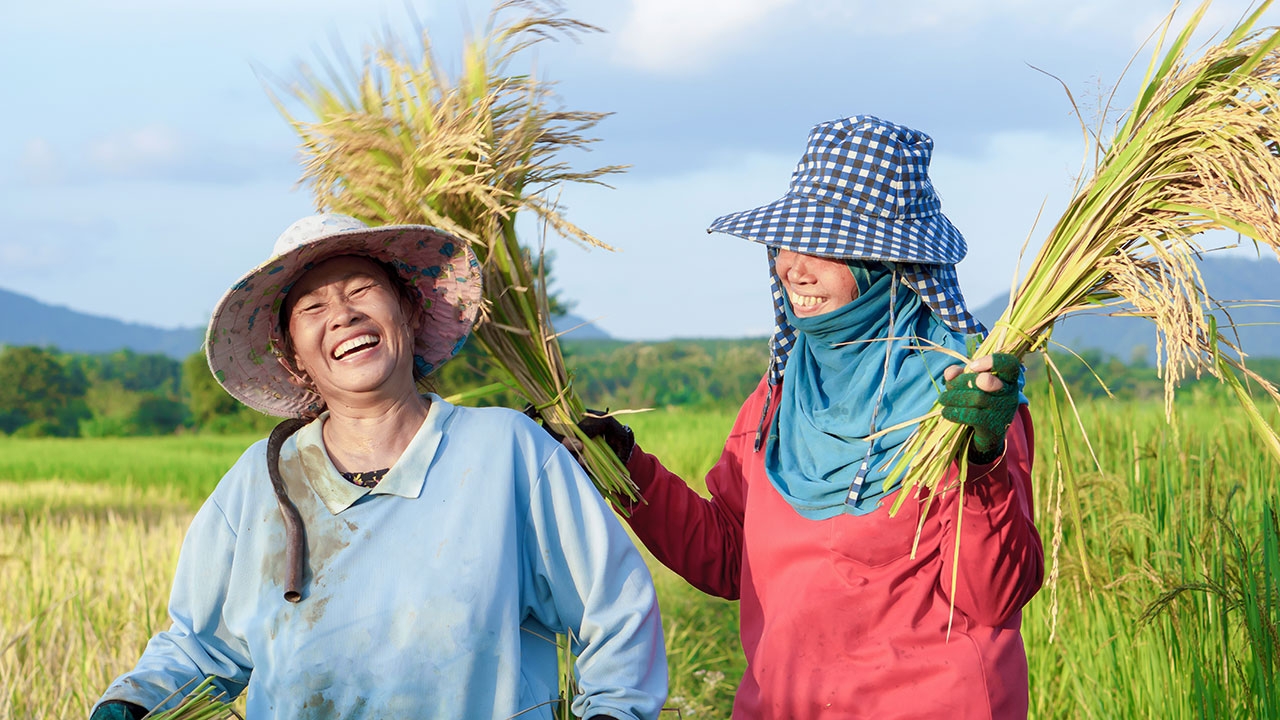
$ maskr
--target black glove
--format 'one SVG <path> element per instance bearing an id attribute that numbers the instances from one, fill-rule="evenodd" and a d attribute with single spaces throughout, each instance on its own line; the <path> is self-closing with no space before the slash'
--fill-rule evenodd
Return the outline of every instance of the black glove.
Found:
<path id="1" fill-rule="evenodd" d="M 97 707 L 90 716 L 90 720 L 141 720 L 148 712 L 145 708 L 130 702 L 118 700 L 108 700 Z"/>
<path id="2" fill-rule="evenodd" d="M 603 437 L 606 443 L 623 464 L 627 463 L 633 451 L 635 444 L 634 434 L 629 427 L 619 422 L 616 418 L 598 410 L 587 409 L 585 415 L 577 424 L 587 438 Z M 545 423 L 534 406 L 530 404 L 524 408 L 523 413 L 535 421 L 539 421 L 544 430 L 556 441 L 563 443 L 566 438 Z M 578 450 L 574 450 L 576 456 Z"/>
<path id="3" fill-rule="evenodd" d="M 964 372 L 947 382 L 946 387 L 939 400 L 943 407 L 942 414 L 944 418 L 973 428 L 973 439 L 968 460 L 975 464 L 988 464 L 1003 454 L 1005 436 L 1019 405 L 1019 388 L 1022 372 L 1022 365 L 1018 358 L 1012 354 L 996 353 L 992 356 L 992 368 L 990 372 L 1002 381 L 1004 387 L 994 392 L 986 392 L 976 386 L 978 372 Z"/>
<path id="4" fill-rule="evenodd" d="M 595 410 L 588 409 L 582 419 L 578 422 L 578 426 L 588 438 L 602 437 L 624 466 L 629 461 L 635 446 L 635 438 L 632 430 L 612 416 Z"/>

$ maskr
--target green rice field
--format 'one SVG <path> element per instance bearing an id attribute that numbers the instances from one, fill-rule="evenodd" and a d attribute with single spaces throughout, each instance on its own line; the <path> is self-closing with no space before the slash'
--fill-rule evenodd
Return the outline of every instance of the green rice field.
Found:
<path id="1" fill-rule="evenodd" d="M 1091 403 L 1079 409 L 1099 464 L 1077 432 L 1056 439 L 1047 405 L 1032 398 L 1037 421 L 1036 513 L 1053 576 L 1023 614 L 1030 669 L 1032 718 L 1280 718 L 1280 594 L 1280 541 L 1277 537 L 1277 463 L 1251 435 L 1245 417 L 1234 407 L 1204 394 L 1179 401 L 1177 428 L 1166 427 L 1159 403 Z M 166 623 L 164 607 L 181 537 L 196 506 L 254 437 L 189 436 L 74 440 L 0 438 L 0 720 L 83 717 L 109 680 L 133 664 L 150 635 Z M 672 716 L 726 718 L 744 664 L 736 633 L 737 605 L 705 596 L 653 563 L 670 653 Z M 733 413 L 670 409 L 627 418 L 642 445 L 699 487 L 701 475 L 715 461 Z"/>

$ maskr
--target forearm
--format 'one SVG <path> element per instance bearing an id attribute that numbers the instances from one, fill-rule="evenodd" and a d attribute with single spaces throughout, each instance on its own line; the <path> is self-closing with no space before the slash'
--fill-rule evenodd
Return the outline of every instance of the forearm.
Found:
<path id="1" fill-rule="evenodd" d="M 661 465 L 657 459 L 637 446 L 627 467 L 640 488 L 643 501 L 634 507 L 627 520 L 638 537 L 658 560 L 703 592 L 732 600 L 738 599 L 741 566 L 742 516 L 740 497 L 727 490 L 722 497 L 703 498 L 680 478 Z M 736 474 L 736 462 L 726 453 L 708 476 L 708 486 L 728 488 L 741 482 L 727 476 Z"/>
<path id="2" fill-rule="evenodd" d="M 94 707 L 109 701 L 128 702 L 150 711 L 163 710 L 174 707 L 184 695 L 208 676 L 214 676 L 215 691 L 227 693 L 229 697 L 236 697 L 243 690 L 243 684 L 229 682 L 199 664 L 192 656 L 190 638 L 174 638 L 172 629 L 155 635 L 147 645 L 138 664 L 111 683 Z"/>
<path id="3" fill-rule="evenodd" d="M 210 500 L 198 512 L 189 529 L 180 554 L 169 604 L 170 627 L 151 638 L 134 668 L 114 680 L 99 701 L 118 700 L 134 703 L 153 711 L 176 705 L 180 697 L 163 702 L 190 682 L 192 687 L 206 677 L 214 676 L 216 687 L 233 697 L 239 694 L 247 682 L 249 672 L 247 656 L 222 625 L 222 610 L 234 546 L 234 536 L 220 510 Z"/>

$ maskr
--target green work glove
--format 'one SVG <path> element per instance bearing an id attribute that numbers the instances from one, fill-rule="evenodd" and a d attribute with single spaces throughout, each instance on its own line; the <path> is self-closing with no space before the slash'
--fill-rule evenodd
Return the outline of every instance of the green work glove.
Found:
<path id="1" fill-rule="evenodd" d="M 1004 387 L 994 392 L 984 391 L 975 384 L 980 372 L 964 372 L 947 382 L 939 400 L 943 407 L 942 414 L 944 418 L 973 428 L 973 439 L 968 460 L 975 464 L 986 464 L 995 460 L 1003 452 L 1005 436 L 1019 406 L 1022 366 L 1017 356 L 995 352 L 992 357 L 992 369 L 988 371 L 1002 381 Z"/>
<path id="2" fill-rule="evenodd" d="M 148 712 L 145 708 L 130 702 L 115 700 L 109 700 L 98 706 L 91 715 L 90 720 L 141 720 Z"/>

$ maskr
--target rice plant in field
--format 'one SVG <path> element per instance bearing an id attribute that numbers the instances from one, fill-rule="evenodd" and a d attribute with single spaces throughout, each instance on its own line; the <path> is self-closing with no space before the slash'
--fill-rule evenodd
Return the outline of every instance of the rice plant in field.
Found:
<path id="1" fill-rule="evenodd" d="M 486 303 L 474 333 L 509 385 L 537 410 L 546 424 L 562 435 L 575 436 L 585 444 L 584 460 L 604 496 L 635 499 L 635 490 L 624 468 L 602 440 L 588 440 L 575 425 L 585 410 L 573 387 L 551 322 L 545 276 L 515 232 L 518 212 L 532 213 L 543 228 L 590 247 L 609 247 L 564 217 L 555 204 L 553 188 L 561 183 L 598 183 L 621 167 L 572 170 L 561 154 L 591 144 L 588 134 L 605 114 L 561 109 L 549 85 L 533 75 L 510 70 L 511 63 L 527 48 L 549 38 L 570 38 L 599 28 L 560 15 L 556 6 L 532 0 L 507 0 L 496 5 L 484 35 L 465 43 L 460 73 L 452 78 L 435 56 L 425 28 L 410 46 L 389 33 L 359 64 L 332 62 L 325 77 L 306 71 L 286 92 L 304 108 L 295 112 L 279 97 L 276 104 L 299 136 L 305 160 L 304 179 L 313 191 L 317 209 L 352 215 L 371 225 L 411 223 L 437 226 L 468 241 L 482 263 Z"/>
<path id="2" fill-rule="evenodd" d="M 1270 453 L 1237 406 L 1212 398 L 1178 395 L 1176 432 L 1166 424 L 1163 403 L 1088 402 L 1078 409 L 1099 461 L 1079 452 L 1070 456 L 1080 483 L 1059 496 L 1051 468 L 1062 455 L 1043 441 L 1037 454 L 1035 513 L 1041 528 L 1062 516 L 1057 582 L 1041 591 L 1024 611 L 1023 628 L 1031 677 L 1031 717 L 1056 719 L 1153 717 L 1191 720 L 1203 717 L 1274 717 L 1278 554 L 1274 517 L 1266 509 L 1278 504 Z M 167 494 L 159 486 L 184 441 L 199 449 L 203 438 L 175 438 L 167 453 L 137 455 L 133 470 L 158 484 L 133 487 L 88 479 L 96 460 L 80 448 L 114 452 L 94 439 L 59 446 L 56 474 L 84 478 L 74 483 L 35 479 L 0 481 L 0 650 L 0 718 L 82 717 L 111 679 L 133 666 L 151 634 L 168 625 L 165 607 L 179 545 L 196 504 Z M 687 718 L 727 718 L 745 661 L 737 638 L 737 604 L 705 596 L 651 560 L 667 637 L 672 692 L 667 706 Z M 734 413 L 671 409 L 628 417 L 641 444 L 696 484 L 719 455 Z M 229 468 L 244 446 L 231 442 L 210 464 Z M 19 454 L 46 447 L 41 440 L 12 440 L 6 449 Z M 1045 403 L 1031 397 L 1038 426 L 1049 427 Z M 1270 413 L 1266 421 L 1280 424 L 1280 413 Z M 1046 532 L 1046 551 L 1053 552 L 1052 537 Z"/>
<path id="3" fill-rule="evenodd" d="M 165 607 L 180 542 L 193 512 L 189 507 L 137 511 L 129 505 L 134 500 L 116 488 L 117 502 L 90 513 L 78 509 L 26 510 L 21 495 L 23 488 L 38 496 L 53 495 L 52 482 L 29 479 L 16 487 L 0 482 L 5 491 L 0 500 L 0 610 L 0 718 L 82 718 L 112 679 L 135 663 L 151 635 L 167 625 Z"/>
<path id="4" fill-rule="evenodd" d="M 246 435 L 184 435 L 122 438 L 38 438 L 24 439 L 0 437 L 0 482 L 24 482 L 31 479 L 54 480 L 99 486 L 80 493 L 70 490 L 57 497 L 43 493 L 42 500 L 69 506 L 90 504 L 108 486 L 147 492 L 147 497 L 155 500 L 155 488 L 164 488 L 173 502 L 198 503 L 208 495 L 221 476 L 248 447 L 261 437 Z"/>
<path id="5" fill-rule="evenodd" d="M 1275 570 L 1258 561 L 1270 540 L 1268 507 L 1277 501 L 1269 452 L 1239 408 L 1204 400 L 1176 403 L 1178 433 L 1169 429 L 1160 403 L 1091 403 L 1081 408 L 1098 460 L 1077 454 L 1071 461 L 1079 482 L 1065 494 L 1048 463 L 1062 461 L 1059 453 L 1038 452 L 1036 514 L 1042 529 L 1058 514 L 1058 533 L 1045 549 L 1061 553 L 1056 578 L 1025 609 L 1023 627 L 1031 674 L 1032 718 L 1114 717 L 1269 717 L 1265 697 L 1241 688 L 1266 687 L 1264 679 L 1275 676 L 1274 637 L 1250 628 L 1275 627 L 1277 595 L 1256 589 L 1274 585 Z M 1280 422 L 1280 414 L 1270 412 L 1267 422 Z"/>

